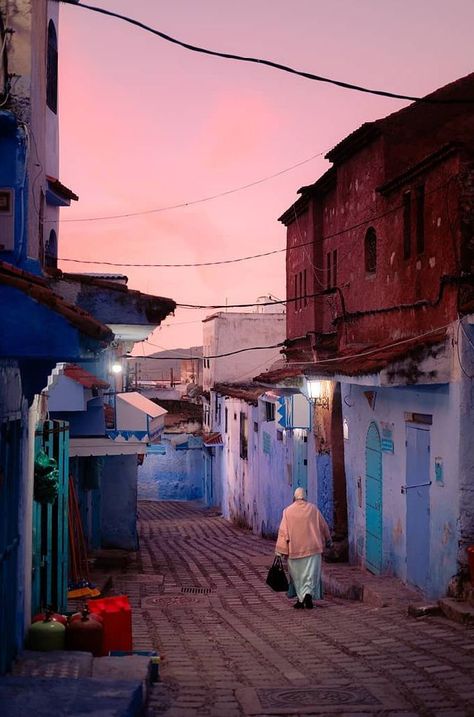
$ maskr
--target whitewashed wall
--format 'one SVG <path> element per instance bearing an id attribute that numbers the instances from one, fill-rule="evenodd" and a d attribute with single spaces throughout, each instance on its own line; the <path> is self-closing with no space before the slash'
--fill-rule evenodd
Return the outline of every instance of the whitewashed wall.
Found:
<path id="1" fill-rule="evenodd" d="M 377 388 L 374 411 L 370 406 L 362 391 L 374 388 L 352 385 L 348 402 L 343 402 L 343 416 L 347 424 L 348 438 L 344 442 L 348 505 L 349 539 L 350 560 L 361 564 L 365 562 L 365 449 L 367 431 L 371 422 L 375 421 L 379 429 L 382 421 L 393 424 L 394 452 L 382 452 L 383 488 L 383 572 L 406 579 L 406 495 L 401 493 L 401 487 L 406 484 L 406 431 L 405 412 L 432 414 L 433 422 L 430 428 L 430 553 L 431 592 L 433 596 L 445 594 L 449 580 L 457 571 L 456 557 L 459 534 L 458 524 L 459 510 L 459 471 L 460 427 L 459 415 L 460 383 L 436 386 L 389 388 Z M 434 457 L 442 457 L 444 472 L 444 485 L 435 482 Z M 349 386 L 342 385 L 343 396 L 349 396 Z"/>

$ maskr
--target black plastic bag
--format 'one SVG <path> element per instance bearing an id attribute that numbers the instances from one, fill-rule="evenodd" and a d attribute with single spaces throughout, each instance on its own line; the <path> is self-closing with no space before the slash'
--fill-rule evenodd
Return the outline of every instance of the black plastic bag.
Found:
<path id="1" fill-rule="evenodd" d="M 289 585 L 288 580 L 285 573 L 281 557 L 279 556 L 275 556 L 273 563 L 269 570 L 267 577 L 266 582 L 271 588 L 273 590 L 277 592 L 287 592 Z"/>

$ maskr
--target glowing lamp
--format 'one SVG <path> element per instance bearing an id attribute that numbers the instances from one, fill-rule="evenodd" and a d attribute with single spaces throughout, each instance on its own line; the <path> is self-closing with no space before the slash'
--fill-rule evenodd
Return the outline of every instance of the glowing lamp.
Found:
<path id="1" fill-rule="evenodd" d="M 328 409 L 329 407 L 329 401 L 328 397 L 323 394 L 322 382 L 318 380 L 311 379 L 307 379 L 307 392 L 309 400 L 315 405 L 323 408 Z"/>

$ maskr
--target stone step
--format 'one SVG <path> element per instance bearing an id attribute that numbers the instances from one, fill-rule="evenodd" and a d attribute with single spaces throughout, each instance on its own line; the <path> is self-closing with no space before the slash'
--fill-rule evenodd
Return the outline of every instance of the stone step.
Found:
<path id="1" fill-rule="evenodd" d="M 448 618 L 461 624 L 474 624 L 474 606 L 473 606 L 466 602 L 457 600 L 453 598 L 444 598 L 439 600 L 439 605 L 444 615 Z"/>

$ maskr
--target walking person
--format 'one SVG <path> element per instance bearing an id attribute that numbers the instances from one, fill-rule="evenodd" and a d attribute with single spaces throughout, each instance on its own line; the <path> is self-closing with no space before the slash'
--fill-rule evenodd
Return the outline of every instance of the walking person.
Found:
<path id="1" fill-rule="evenodd" d="M 322 553 L 325 546 L 331 542 L 330 530 L 325 520 L 317 506 L 307 501 L 306 490 L 300 487 L 295 490 L 293 503 L 283 510 L 275 551 L 278 556 L 288 555 L 288 570 L 296 592 L 297 600 L 293 607 L 297 609 L 313 609 L 313 599 L 321 599 L 321 575 Z"/>

